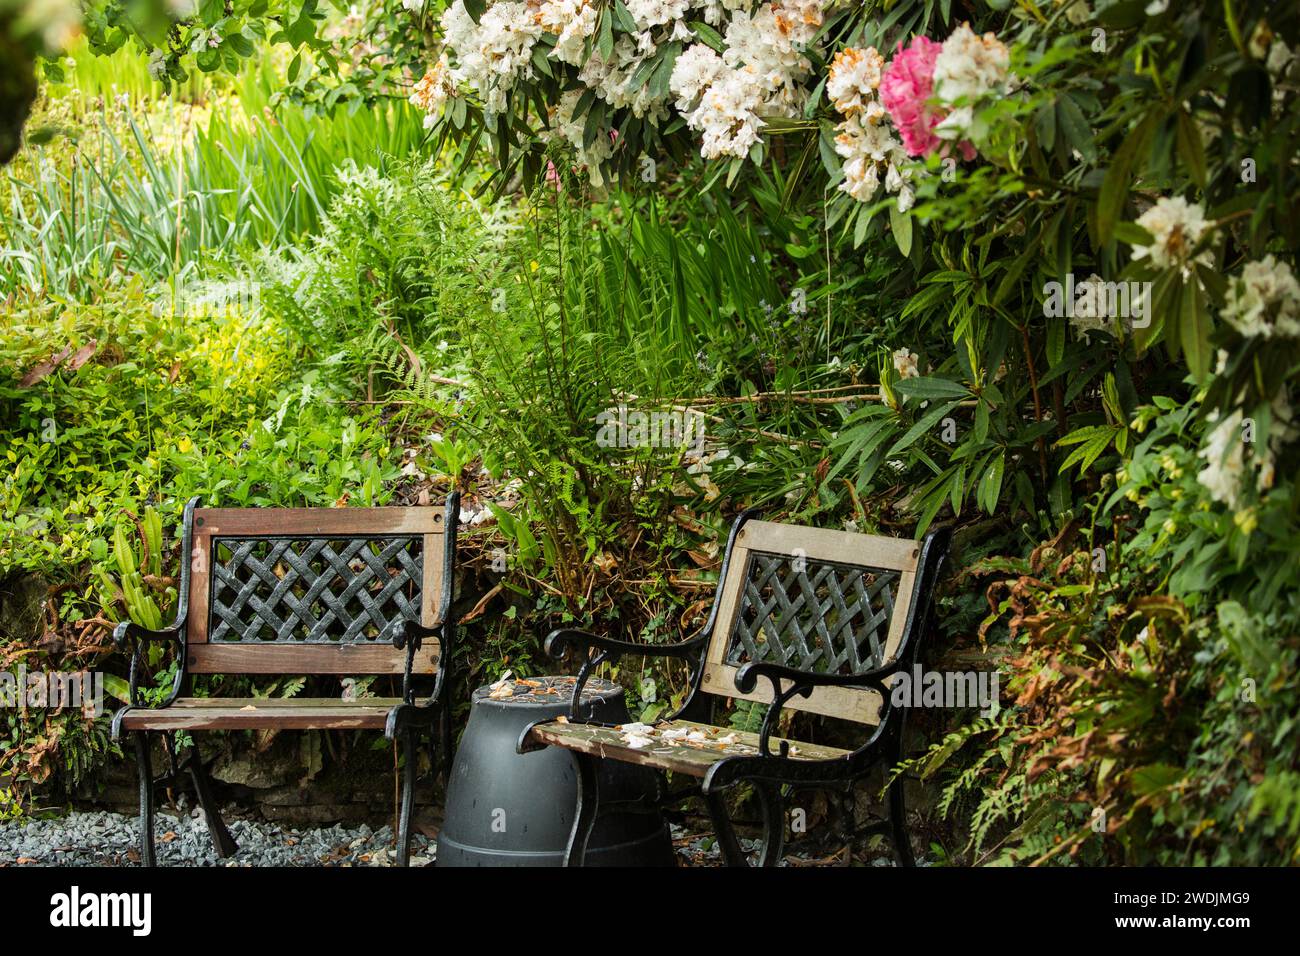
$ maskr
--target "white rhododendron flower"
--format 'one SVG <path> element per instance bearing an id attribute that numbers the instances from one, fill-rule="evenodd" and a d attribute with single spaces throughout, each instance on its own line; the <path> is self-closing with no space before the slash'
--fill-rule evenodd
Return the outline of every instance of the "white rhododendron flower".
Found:
<path id="1" fill-rule="evenodd" d="M 877 97 L 885 58 L 873 47 L 862 49 L 847 48 L 836 54 L 829 68 L 826 91 L 835 107 L 846 118 L 836 128 L 835 151 L 844 161 L 844 180 L 838 188 L 859 202 L 868 202 L 874 197 L 883 179 L 887 191 L 898 194 L 898 210 L 907 212 L 914 204 L 914 193 L 910 184 L 912 166 L 900 140 L 895 136 L 886 111 Z"/>
<path id="2" fill-rule="evenodd" d="M 538 25 L 547 33 L 557 37 L 551 56 L 562 62 L 577 66 L 582 64 L 586 39 L 594 34 L 598 23 L 599 12 L 592 0 L 547 0 L 541 4 L 535 17 Z"/>
<path id="3" fill-rule="evenodd" d="M 990 32 L 980 36 L 974 33 L 968 24 L 961 24 L 944 42 L 934 64 L 933 81 L 934 94 L 941 103 L 948 105 L 960 103 L 935 127 L 934 134 L 945 140 L 958 141 L 969 138 L 983 139 L 987 131 L 979 123 L 972 102 L 989 95 L 1005 95 L 1010 88 L 1008 48 Z"/>
<path id="4" fill-rule="evenodd" d="M 1095 330 L 1114 332 L 1117 324 L 1105 309 L 1106 295 L 1104 288 L 1105 283 L 1100 275 L 1093 273 L 1077 285 L 1075 292 L 1076 296 L 1069 322 L 1077 330 L 1085 334 Z"/>
<path id="5" fill-rule="evenodd" d="M 1135 246 L 1132 254 L 1134 259 L 1149 258 L 1153 266 L 1162 269 L 1174 267 L 1185 268 L 1189 262 L 1192 250 L 1202 237 L 1208 227 L 1202 206 L 1177 197 L 1163 197 L 1136 220 L 1137 224 L 1153 235 L 1154 241 L 1151 246 Z M 1208 262 L 1210 257 L 1204 254 L 1197 261 Z"/>
<path id="6" fill-rule="evenodd" d="M 1275 77 L 1279 77 L 1285 72 L 1293 57 L 1293 52 L 1282 39 L 1278 38 L 1273 41 L 1266 59 L 1266 69 Z"/>
<path id="7" fill-rule="evenodd" d="M 599 98 L 615 108 L 630 108 L 637 118 L 647 117 L 655 122 L 668 117 L 667 98 L 656 96 L 648 83 L 633 81 L 638 68 L 654 53 L 642 51 L 631 37 L 623 36 L 617 40 L 611 57 L 607 59 L 597 51 L 593 52 L 579 73 L 579 78 L 584 85 L 594 90 Z"/>
<path id="8" fill-rule="evenodd" d="M 461 90 L 476 97 L 487 115 L 503 112 L 517 86 L 549 77 L 563 90 L 562 102 L 547 105 L 550 122 L 543 138 L 569 143 L 595 179 L 619 145 L 610 128 L 625 121 L 612 111 L 626 109 L 649 126 L 658 126 L 676 113 L 700 139 L 700 155 L 706 159 L 749 157 L 771 120 L 802 118 L 814 80 L 812 65 L 829 51 L 812 50 L 825 21 L 826 0 L 628 0 L 617 10 L 595 0 L 500 0 L 489 2 L 476 24 L 461 0 L 452 0 L 439 19 L 445 45 L 443 56 L 418 83 L 410 99 L 426 113 L 426 126 L 436 123 L 448 98 Z M 900 103 L 913 106 L 914 122 L 901 122 L 880 96 L 887 58 L 874 48 L 841 50 L 835 56 L 826 79 L 827 96 L 841 117 L 834 148 L 845 164 L 841 190 L 863 203 L 875 197 L 883 185 L 904 212 L 914 203 L 915 141 L 922 134 L 938 144 L 930 129 L 942 119 L 938 135 L 955 141 L 966 160 L 974 158 L 974 148 L 966 139 L 975 114 L 965 101 L 1010 89 L 1008 49 L 992 34 L 977 35 L 963 24 L 941 45 L 929 40 L 925 71 L 899 77 Z M 573 119 L 577 102 L 592 103 L 591 93 L 604 107 L 605 124 L 592 141 L 589 113 Z M 597 28 L 606 14 L 615 18 L 612 38 Z M 408 10 L 428 10 L 425 0 L 402 0 Z M 930 84 L 938 100 L 950 107 L 934 115 Z M 554 72 L 540 57 L 558 66 Z"/>
<path id="9" fill-rule="evenodd" d="M 1197 480 L 1209 493 L 1211 498 L 1236 510 L 1243 505 L 1242 495 L 1250 469 L 1246 458 L 1245 421 L 1241 412 L 1237 410 L 1222 418 L 1217 410 L 1209 414 L 1208 421 L 1216 424 L 1206 435 L 1204 445 L 1197 454 L 1207 463 L 1197 475 Z M 1268 444 L 1262 448 L 1251 442 L 1251 464 L 1255 473 L 1255 486 L 1261 493 L 1273 488 L 1276 476 L 1275 462 L 1284 445 L 1295 439 L 1299 432 L 1292 423 L 1293 413 L 1286 395 L 1280 392 L 1271 403 L 1272 422 Z"/>
<path id="10" fill-rule="evenodd" d="M 1268 254 L 1264 259 L 1247 263 L 1242 270 L 1241 275 L 1230 280 L 1226 293 L 1222 317 L 1245 337 L 1264 336 L 1300 337 L 1300 286 L 1289 264 Z"/>
<path id="11" fill-rule="evenodd" d="M 798 82 L 811 72 L 811 62 L 801 53 L 804 46 L 811 42 L 821 24 L 821 5 L 819 0 L 788 0 L 760 7 L 753 15 L 742 10 L 735 13 L 727 27 L 725 38 L 727 48 L 723 55 L 724 62 L 734 69 L 742 68 L 761 88 L 762 111 L 765 115 L 796 116 L 803 103 L 803 92 Z"/>
<path id="12" fill-rule="evenodd" d="M 1208 463 L 1197 475 L 1197 480 L 1209 493 L 1212 499 L 1235 509 L 1238 505 L 1245 470 L 1244 443 L 1241 437 L 1242 416 L 1239 410 L 1220 420 L 1219 412 L 1210 412 L 1209 421 L 1219 423 L 1206 434 L 1204 447 L 1197 454 Z"/>
<path id="13" fill-rule="evenodd" d="M 876 97 L 884 64 L 884 58 L 873 46 L 865 49 L 846 48 L 835 55 L 829 67 L 826 89 L 827 95 L 838 112 L 846 116 L 854 116 L 866 109 L 869 103 L 879 106 Z"/>
<path id="14" fill-rule="evenodd" d="M 627 0 L 626 7 L 639 29 L 644 30 L 679 20 L 684 16 L 689 6 L 689 0 Z"/>
<path id="15" fill-rule="evenodd" d="M 456 94 L 451 79 L 451 73 L 445 53 L 435 64 L 416 84 L 408 101 L 425 113 L 424 124 L 425 128 L 430 128 L 436 121 L 448 98 Z"/>
<path id="16" fill-rule="evenodd" d="M 892 352 L 892 360 L 894 367 L 901 379 L 915 378 L 919 376 L 917 356 L 906 347 Z"/>
<path id="17" fill-rule="evenodd" d="M 684 113 L 692 111 L 703 93 L 727 69 L 717 52 L 705 44 L 694 44 L 683 51 L 675 62 L 670 81 L 670 89 L 677 96 L 676 107 Z"/>
<path id="18" fill-rule="evenodd" d="M 704 134 L 700 154 L 708 160 L 725 156 L 744 158 L 753 146 L 760 141 L 759 131 L 764 124 L 757 112 L 762 106 L 761 94 L 751 68 L 724 70 L 720 76 L 702 95 L 699 106 L 687 117 L 688 126 Z"/>
<path id="19" fill-rule="evenodd" d="M 951 104 L 961 100 L 971 101 L 990 93 L 1006 93 L 1009 82 L 1009 53 L 1007 48 L 992 32 L 979 36 L 964 22 L 943 43 L 934 65 L 933 82 L 935 95 L 942 103 Z"/>
<path id="20" fill-rule="evenodd" d="M 455 52 L 457 64 L 451 75 L 452 84 L 472 86 L 483 99 L 484 109 L 489 113 L 503 113 L 510 92 L 519 78 L 531 71 L 532 50 L 542 32 L 529 5 L 521 2 L 502 2 L 489 6 L 476 25 L 470 17 L 462 0 L 456 0 L 444 13 L 440 22 L 449 47 Z"/>
<path id="21" fill-rule="evenodd" d="M 691 7 L 703 11 L 702 19 L 709 25 L 716 26 L 720 24 L 724 16 L 724 12 L 730 12 L 748 8 L 753 5 L 749 0 L 693 0 Z"/>

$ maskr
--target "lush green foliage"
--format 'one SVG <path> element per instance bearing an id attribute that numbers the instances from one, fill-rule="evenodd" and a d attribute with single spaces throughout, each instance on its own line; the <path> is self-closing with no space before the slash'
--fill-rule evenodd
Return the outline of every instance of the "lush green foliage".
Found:
<path id="1" fill-rule="evenodd" d="M 45 666 L 99 665 L 112 621 L 164 616 L 174 596 L 170 531 L 188 495 L 231 504 L 409 503 L 459 487 L 466 505 L 467 639 L 455 664 L 461 681 L 543 669 L 537 634 L 571 621 L 652 643 L 693 635 L 706 617 L 725 526 L 739 506 L 760 503 L 786 519 L 902 535 L 952 520 L 963 543 L 943 599 L 943 635 L 932 655 L 999 669 L 1006 692 L 997 716 L 926 715 L 931 748 L 906 763 L 939 796 L 927 815 L 942 858 L 961 862 L 1282 863 L 1300 854 L 1296 735 L 1300 625 L 1294 398 L 1297 223 L 1297 59 L 1297 13 L 1260 2 L 1175 4 L 1147 15 L 1144 3 L 829 5 L 809 85 L 837 49 L 945 36 L 966 17 L 1008 43 L 1015 90 L 980 107 L 979 155 L 947 169 L 933 156 L 909 210 L 844 194 L 830 103 L 817 91 L 800 119 L 768 126 L 765 146 L 744 161 L 702 162 L 685 130 L 639 131 L 634 117 L 585 103 L 619 133 L 608 170 L 624 174 L 601 190 L 538 132 L 566 80 L 540 69 L 491 123 L 472 99 L 453 102 L 436 137 L 399 97 L 437 53 L 439 4 L 370 3 L 349 16 L 324 15 L 313 2 L 201 4 L 171 32 L 124 20 L 129 3 L 96 0 L 87 19 L 91 43 L 113 55 L 45 74 L 50 94 L 10 175 L 0 237 L 0 436 L 8 458 L 0 525 L 0 580 L 35 572 L 56 589 Z M 5 756 L 26 783 L 84 772 L 107 744 L 74 716 L 50 714 L 10 721 Z M 1051 287 L 1092 277 L 1151 291 L 1144 314 L 1070 314 L 1050 307 Z M 706 439 L 609 445 L 599 425 L 620 409 L 702 416 Z M 615 673 L 647 720 L 682 698 L 681 675 L 626 660 Z M 627 33 L 627 6 L 601 3 L 594 49 Z M 177 93 L 161 105 L 134 48 Z M 5 667 L 34 650 L 32 640 L 0 642 Z M 254 686 L 257 693 L 298 694 L 302 680 Z M 639 177 L 642 154 L 660 160 L 655 178 Z M 753 724 L 753 707 L 726 714 L 738 727 Z"/>

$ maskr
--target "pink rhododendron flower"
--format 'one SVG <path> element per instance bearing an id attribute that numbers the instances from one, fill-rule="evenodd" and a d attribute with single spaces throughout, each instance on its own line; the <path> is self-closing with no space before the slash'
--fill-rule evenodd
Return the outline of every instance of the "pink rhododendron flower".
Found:
<path id="1" fill-rule="evenodd" d="M 923 36 L 917 36 L 906 49 L 899 42 L 895 55 L 883 73 L 879 89 L 880 98 L 896 128 L 909 155 L 920 156 L 936 152 L 945 155 L 950 145 L 934 133 L 934 129 L 944 118 L 944 112 L 927 102 L 933 97 L 933 77 L 935 62 L 943 46 Z M 957 145 L 964 159 L 971 160 L 976 151 L 968 141 Z"/>

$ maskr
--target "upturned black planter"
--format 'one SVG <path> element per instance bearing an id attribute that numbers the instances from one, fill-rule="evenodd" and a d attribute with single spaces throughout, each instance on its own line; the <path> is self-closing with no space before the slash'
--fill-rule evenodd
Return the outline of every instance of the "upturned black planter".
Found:
<path id="1" fill-rule="evenodd" d="M 522 755 L 515 752 L 519 736 L 527 723 L 568 713 L 573 677 L 533 678 L 534 686 L 514 684 L 512 698 L 491 698 L 488 686 L 474 691 L 468 725 L 455 755 L 447 791 L 445 821 L 438 838 L 437 866 L 560 866 L 572 825 L 577 793 L 576 773 L 568 752 L 554 748 Z M 673 866 L 676 860 L 667 826 L 659 813 L 620 812 L 612 803 L 654 793 L 655 781 L 653 770 L 610 761 L 602 770 L 599 781 L 601 803 L 610 809 L 598 819 L 589 844 L 585 865 L 626 866 Z M 593 678 L 583 690 L 581 715 L 586 718 L 618 723 L 629 720 L 621 686 Z"/>

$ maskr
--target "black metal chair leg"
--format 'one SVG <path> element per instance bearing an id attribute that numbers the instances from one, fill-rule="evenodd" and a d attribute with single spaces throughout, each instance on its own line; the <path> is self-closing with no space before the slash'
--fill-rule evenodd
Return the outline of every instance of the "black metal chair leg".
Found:
<path id="1" fill-rule="evenodd" d="M 899 866 L 915 867 L 915 860 L 907 830 L 904 786 L 905 782 L 901 774 L 894 779 L 889 788 L 889 813 L 892 836 Z M 900 714 L 897 731 L 891 742 L 886 772 L 891 772 L 902 759 L 902 745 L 905 714 Z"/>
<path id="2" fill-rule="evenodd" d="M 739 844 L 727 813 L 723 793 L 711 792 L 704 795 L 724 862 L 727 867 L 748 866 L 748 861 Z"/>
<path id="3" fill-rule="evenodd" d="M 584 866 L 588 843 L 596 820 L 599 802 L 597 758 L 574 751 L 570 751 L 577 773 L 578 790 L 574 821 L 563 859 L 563 867 Z"/>
<path id="4" fill-rule="evenodd" d="M 190 774 L 210 835 L 219 858 L 224 859 L 231 857 L 237 852 L 238 845 L 231 835 L 220 814 L 211 786 L 211 781 L 203 764 L 197 747 L 191 747 L 188 762 Z"/>
<path id="5" fill-rule="evenodd" d="M 784 805 L 778 786 L 764 783 L 755 786 L 761 803 L 764 822 L 764 843 L 759 862 L 761 867 L 773 867 L 778 865 L 784 854 L 785 832 Z"/>
<path id="6" fill-rule="evenodd" d="M 156 864 L 153 835 L 153 777 L 147 732 L 138 730 L 135 734 L 135 745 L 138 767 L 140 795 L 141 865 L 153 868 Z"/>
<path id="7" fill-rule="evenodd" d="M 891 830 L 899 865 L 907 867 L 915 866 L 915 860 L 911 846 L 905 818 L 904 779 L 900 776 L 890 785 L 889 796 Z"/>
<path id="8" fill-rule="evenodd" d="M 397 839 L 397 866 L 404 867 L 409 866 L 411 831 L 411 820 L 418 759 L 416 732 L 408 728 L 403 733 L 404 774 Z"/>

